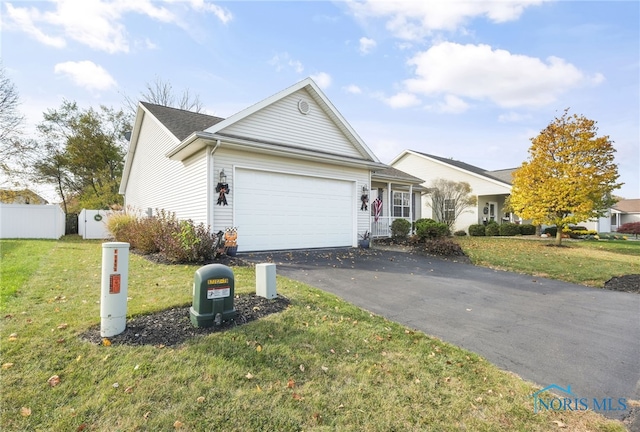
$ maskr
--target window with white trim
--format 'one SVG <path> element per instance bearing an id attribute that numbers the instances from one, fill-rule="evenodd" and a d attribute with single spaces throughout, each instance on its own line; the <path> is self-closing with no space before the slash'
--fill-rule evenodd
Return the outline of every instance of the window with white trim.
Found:
<path id="1" fill-rule="evenodd" d="M 404 217 L 408 218 L 410 215 L 410 196 L 408 192 L 397 192 L 393 191 L 393 217 Z"/>
<path id="2" fill-rule="evenodd" d="M 453 199 L 445 199 L 444 202 L 444 213 L 443 211 L 444 221 L 447 222 L 454 221 L 455 219 L 455 200 Z"/>

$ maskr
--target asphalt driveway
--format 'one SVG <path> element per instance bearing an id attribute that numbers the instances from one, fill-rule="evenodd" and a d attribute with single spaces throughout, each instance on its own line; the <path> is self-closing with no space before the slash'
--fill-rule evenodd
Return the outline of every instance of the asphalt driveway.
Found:
<path id="1" fill-rule="evenodd" d="M 369 311 L 482 355 L 494 364 L 542 387 L 555 383 L 564 388 L 569 385 L 577 398 L 623 398 L 640 400 L 640 295 L 585 287 L 553 280 L 478 267 L 468 264 L 400 252 L 374 250 L 339 249 L 252 254 L 241 257 L 252 262 L 273 262 L 277 264 L 277 273 L 332 293 Z M 621 417 L 627 412 L 609 413 L 614 417 Z"/>

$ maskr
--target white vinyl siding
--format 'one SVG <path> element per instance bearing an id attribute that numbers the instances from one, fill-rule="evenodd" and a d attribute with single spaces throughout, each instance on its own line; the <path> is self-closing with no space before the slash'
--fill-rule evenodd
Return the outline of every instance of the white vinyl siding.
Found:
<path id="1" fill-rule="evenodd" d="M 162 209 L 174 212 L 179 219 L 191 219 L 196 223 L 207 223 L 207 167 L 206 152 L 202 151 L 182 162 L 170 160 L 164 154 L 176 145 L 177 140 L 163 129 L 151 115 L 147 114 L 143 120 L 136 150 L 125 195 L 125 204 L 143 212 L 150 208 L 154 211 Z"/>
<path id="2" fill-rule="evenodd" d="M 312 150 L 344 156 L 360 158 L 364 156 L 346 139 L 344 134 L 338 127 L 315 102 L 306 90 L 302 89 L 260 110 L 220 131 L 220 133 L 279 144 L 283 144 Z M 302 114 L 298 109 L 298 102 L 301 98 L 309 104 L 309 114 Z"/>

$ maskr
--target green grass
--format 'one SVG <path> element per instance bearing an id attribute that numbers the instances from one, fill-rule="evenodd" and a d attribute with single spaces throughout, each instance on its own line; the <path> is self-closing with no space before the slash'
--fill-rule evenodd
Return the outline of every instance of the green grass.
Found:
<path id="1" fill-rule="evenodd" d="M 486 431 L 545 431 L 557 428 L 556 420 L 568 426 L 562 430 L 623 431 L 622 425 L 591 412 L 533 413 L 531 394 L 538 389 L 511 374 L 497 369 L 479 356 L 361 310 L 332 295 L 279 276 L 277 282 L 278 292 L 291 300 L 291 306 L 283 312 L 222 332 L 196 338 L 176 348 L 91 345 L 77 336 L 100 322 L 99 314 L 101 246 L 97 243 L 56 242 L 36 245 L 41 254 L 40 265 L 28 275 L 6 305 L 0 335 L 1 388 L 0 423 L 3 431 L 51 430 L 144 431 L 184 430 L 189 431 L 249 431 L 258 430 L 281 431 L 314 430 L 320 431 L 461 430 Z M 128 313 L 133 316 L 191 302 L 191 285 L 196 267 L 158 265 L 131 254 Z M 234 268 L 237 295 L 255 292 L 255 274 L 252 268 Z M 19 254 L 6 254 L 2 264 L 12 265 Z M 52 375 L 59 375 L 60 384 L 52 388 L 46 382 Z"/>
<path id="2" fill-rule="evenodd" d="M 640 242 L 632 241 L 563 241 L 563 247 L 553 247 L 553 240 L 528 239 L 516 237 L 468 237 L 456 239 L 474 264 L 539 276 L 548 277 L 569 282 L 598 287 L 602 287 L 606 281 L 615 276 L 640 273 Z"/>
<path id="3" fill-rule="evenodd" d="M 15 240 L 0 240 L 0 310 L 3 310 L 9 298 L 14 295 L 18 288 L 24 284 L 39 268 L 41 259 L 45 256 L 56 246 L 56 242 L 44 240 L 33 240 L 29 241 Z"/>

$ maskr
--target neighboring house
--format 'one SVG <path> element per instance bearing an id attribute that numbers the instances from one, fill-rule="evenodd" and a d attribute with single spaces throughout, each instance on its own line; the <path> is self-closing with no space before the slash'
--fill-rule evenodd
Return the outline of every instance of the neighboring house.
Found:
<path id="1" fill-rule="evenodd" d="M 619 226 L 631 222 L 640 222 L 640 199 L 622 199 L 610 208 L 604 216 L 595 221 L 590 221 L 583 225 L 587 228 L 595 230 L 603 233 L 616 232 Z"/>
<path id="2" fill-rule="evenodd" d="M 120 188 L 126 205 L 145 211 L 160 209 L 174 212 L 177 217 L 208 225 L 215 231 L 237 226 L 239 251 L 253 251 L 346 246 L 358 246 L 358 237 L 371 230 L 371 211 L 362 206 L 362 191 L 370 191 L 376 175 L 388 167 L 381 163 L 323 93 L 314 81 L 308 78 L 225 119 L 142 102 L 138 107 Z M 372 187 L 411 189 L 411 184 L 405 179 L 380 178 Z"/>
<path id="3" fill-rule="evenodd" d="M 432 180 L 441 178 L 458 182 L 464 181 L 468 183 L 477 199 L 477 205 L 469 209 L 460 215 L 455 224 L 456 229 L 467 229 L 469 225 L 494 221 L 498 223 L 507 222 L 520 222 L 519 217 L 504 211 L 505 201 L 511 192 L 511 174 L 515 169 L 510 169 L 490 171 L 459 161 L 410 150 L 405 150 L 390 163 L 391 166 L 424 180 L 421 186 L 428 189 Z M 421 217 L 426 218 L 432 217 L 431 200 L 428 193 L 423 193 L 421 203 Z"/>
<path id="4" fill-rule="evenodd" d="M 18 190 L 0 189 L 0 203 L 11 204 L 22 204 L 41 205 L 45 205 L 49 202 L 34 192 L 28 189 Z"/>

